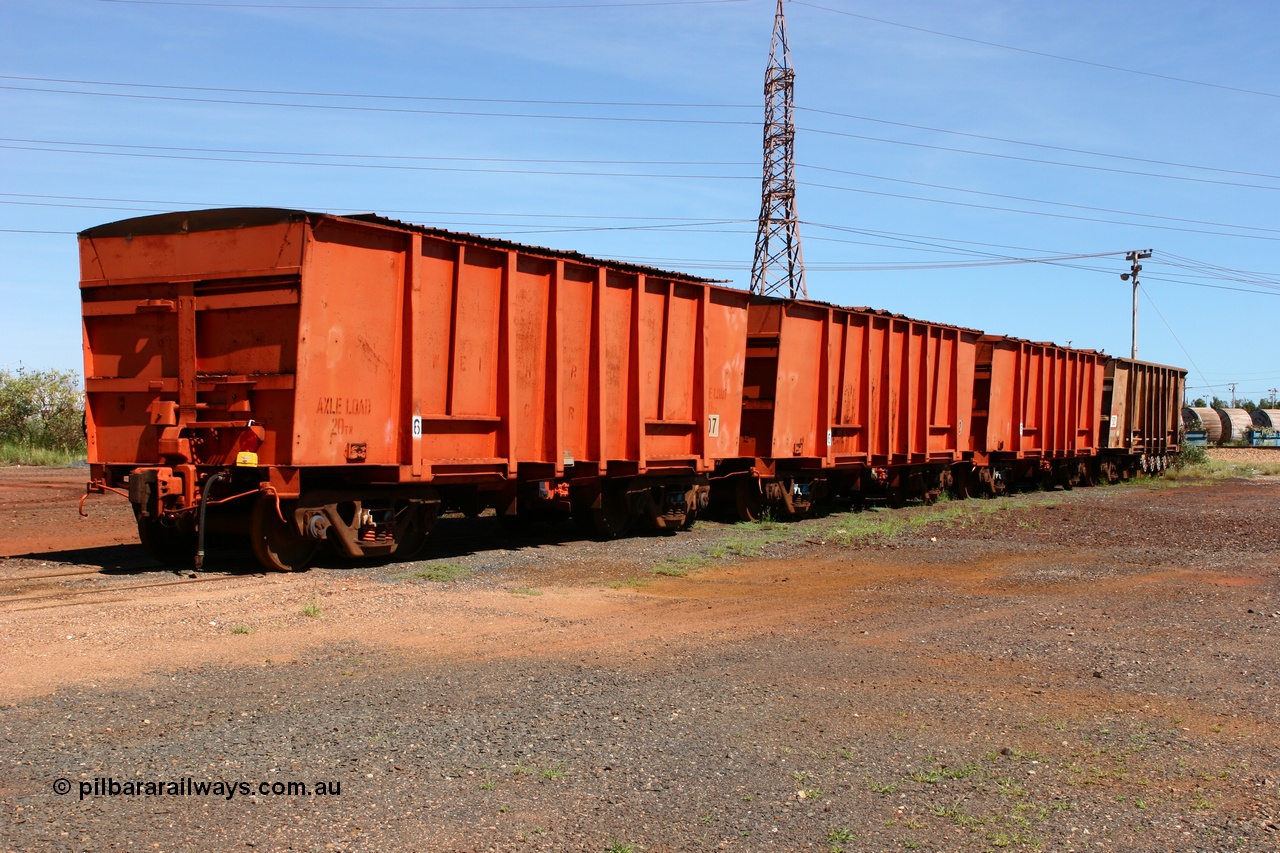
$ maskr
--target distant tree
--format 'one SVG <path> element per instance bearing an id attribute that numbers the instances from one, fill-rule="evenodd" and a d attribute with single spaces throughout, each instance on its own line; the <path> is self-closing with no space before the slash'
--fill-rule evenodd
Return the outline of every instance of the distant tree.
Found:
<path id="1" fill-rule="evenodd" d="M 1192 401 L 1190 405 L 1197 408 L 1203 408 L 1208 406 L 1204 398 L 1198 397 Z"/>
<path id="2" fill-rule="evenodd" d="M 38 447 L 71 450 L 83 446 L 83 399 L 79 375 L 71 371 L 28 371 L 21 368 L 15 372 L 0 369 L 0 441 Z"/>
<path id="3" fill-rule="evenodd" d="M 1244 400 L 1239 402 L 1239 408 L 1240 408 L 1247 412 L 1252 413 L 1257 407 L 1253 402 L 1248 400 Z"/>
<path id="4" fill-rule="evenodd" d="M 1229 408 L 1228 403 L 1215 395 L 1212 399 L 1210 405 L 1214 408 Z"/>

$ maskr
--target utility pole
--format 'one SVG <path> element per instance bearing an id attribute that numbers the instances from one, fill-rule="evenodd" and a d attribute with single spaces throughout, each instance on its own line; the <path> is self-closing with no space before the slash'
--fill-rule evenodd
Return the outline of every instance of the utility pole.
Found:
<path id="1" fill-rule="evenodd" d="M 778 0 L 768 68 L 765 77 L 764 166 L 761 203 L 750 290 L 753 294 L 768 295 L 778 294 L 796 298 L 807 298 L 807 292 L 795 201 L 796 189 L 794 170 L 794 71 L 791 66 L 782 0 Z"/>
<path id="2" fill-rule="evenodd" d="M 1274 388 L 1269 389 L 1271 396 L 1271 408 L 1275 409 L 1276 405 L 1276 397 L 1278 389 Z"/>
<path id="3" fill-rule="evenodd" d="M 1138 304 L 1139 282 L 1138 276 L 1143 267 L 1138 261 L 1150 258 L 1152 254 L 1152 249 L 1130 251 L 1125 258 L 1131 262 L 1131 272 L 1121 274 L 1121 279 L 1126 281 L 1132 279 L 1133 286 L 1132 309 L 1131 359 L 1137 360 L 1138 354 L 1137 336 L 1138 328 Z"/>
<path id="4" fill-rule="evenodd" d="M 1238 383 L 1234 382 L 1230 382 L 1228 385 L 1230 389 L 1231 393 L 1231 408 L 1237 408 L 1237 403 L 1235 394 L 1236 392 L 1236 388 Z"/>

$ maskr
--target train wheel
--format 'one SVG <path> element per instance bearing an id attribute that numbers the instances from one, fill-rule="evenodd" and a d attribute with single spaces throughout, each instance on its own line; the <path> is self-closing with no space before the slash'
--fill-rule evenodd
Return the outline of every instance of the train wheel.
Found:
<path id="1" fill-rule="evenodd" d="M 186 530 L 180 523 L 167 524 L 160 519 L 153 517 L 138 517 L 137 522 L 140 542 L 150 557 L 162 564 L 169 566 L 192 566 L 197 549 L 197 535 L 195 530 Z"/>
<path id="2" fill-rule="evenodd" d="M 754 478 L 745 476 L 738 479 L 735 488 L 735 500 L 738 517 L 741 521 L 754 522 L 761 520 L 764 515 L 766 505 L 763 496 L 760 491 L 759 482 Z"/>
<path id="3" fill-rule="evenodd" d="M 686 512 L 684 520 L 678 529 L 682 531 L 691 529 L 695 524 L 700 512 L 700 502 L 699 495 L 702 495 L 702 504 L 705 505 L 705 501 L 709 496 L 708 492 L 696 487 L 687 491 L 685 496 L 686 500 Z"/>
<path id="4" fill-rule="evenodd" d="M 394 555 L 397 560 L 411 560 L 421 552 L 434 525 L 435 513 L 425 508 L 411 505 L 406 511 L 412 513 L 412 517 L 398 533 L 396 548 Z"/>
<path id="5" fill-rule="evenodd" d="M 282 520 L 277 512 L 276 498 L 264 495 L 259 497 L 253 509 L 250 521 L 250 539 L 253 552 L 261 565 L 269 570 L 287 572 L 303 570 L 308 566 L 319 548 L 320 541 L 303 537 L 293 525 Z M 281 501 L 280 508 L 287 518 L 292 507 L 289 502 Z"/>

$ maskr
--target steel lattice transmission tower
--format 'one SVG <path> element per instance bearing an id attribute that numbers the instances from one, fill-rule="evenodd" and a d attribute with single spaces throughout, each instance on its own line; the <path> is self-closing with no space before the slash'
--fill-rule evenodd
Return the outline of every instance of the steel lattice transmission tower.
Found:
<path id="1" fill-rule="evenodd" d="M 750 291 L 757 294 L 807 298 L 804 270 L 795 200 L 794 147 L 794 71 L 791 66 L 782 0 L 778 0 L 768 68 L 765 77 L 764 167 L 761 204 Z"/>

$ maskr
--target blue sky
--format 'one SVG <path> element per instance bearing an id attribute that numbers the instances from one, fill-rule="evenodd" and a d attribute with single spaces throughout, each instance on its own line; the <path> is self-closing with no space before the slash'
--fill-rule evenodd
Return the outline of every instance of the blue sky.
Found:
<path id="1" fill-rule="evenodd" d="M 404 220 L 686 271 L 748 286 L 760 196 L 762 88 L 775 0 L 380 0 L 203 1 L 47 0 L 0 7 L 0 368 L 80 368 L 76 231 L 148 212 L 242 205 L 385 214 Z M 1069 3 L 787 0 L 786 13 L 796 74 L 798 206 L 810 297 L 1023 337 L 1129 354 L 1131 295 L 1124 252 L 1152 248 L 1141 277 L 1139 357 L 1189 368 L 1193 395 L 1259 399 L 1279 385 L 1280 201 L 1280 5 L 1268 0 Z"/>

